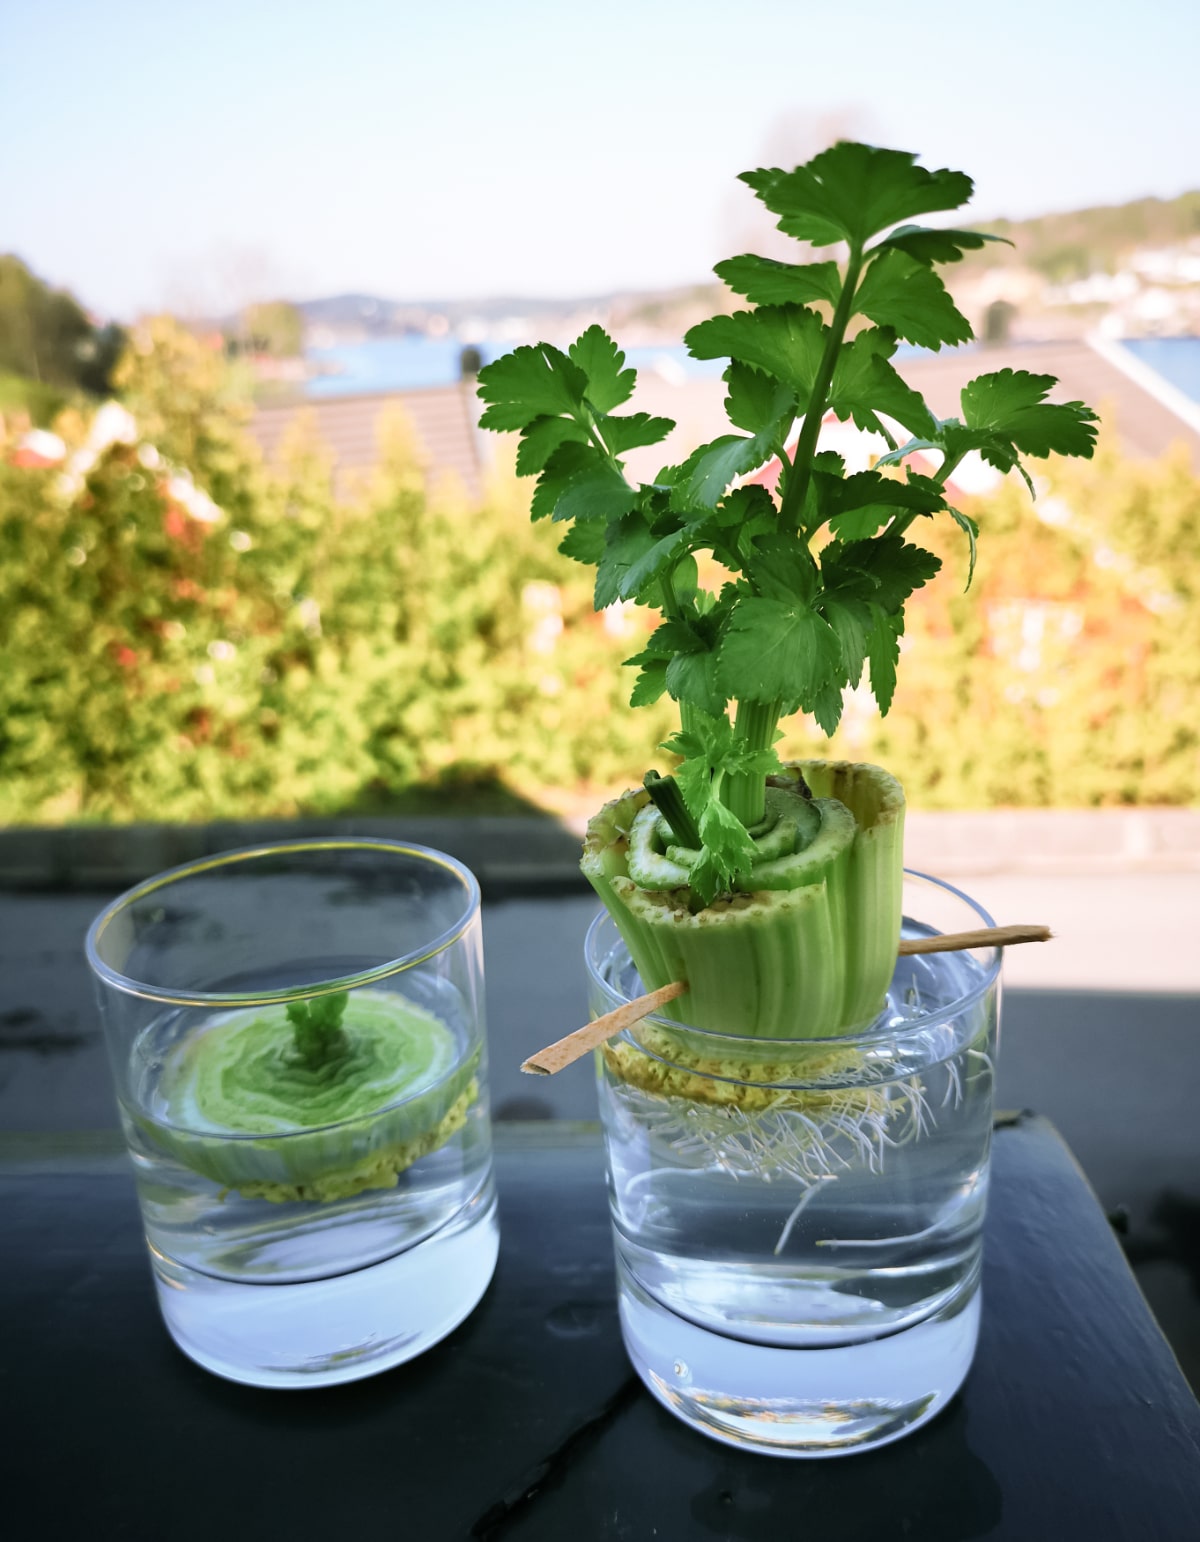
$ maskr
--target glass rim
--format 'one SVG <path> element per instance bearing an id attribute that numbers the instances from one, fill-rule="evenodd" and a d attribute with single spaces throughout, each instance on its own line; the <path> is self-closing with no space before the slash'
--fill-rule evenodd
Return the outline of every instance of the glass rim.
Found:
<path id="1" fill-rule="evenodd" d="M 634 1033 L 647 1024 L 699 1038 L 703 1043 L 712 1045 L 715 1056 L 726 1046 L 755 1046 L 758 1050 L 779 1048 L 779 1060 L 787 1053 L 794 1053 L 802 1060 L 817 1051 L 870 1047 L 932 1029 L 956 1017 L 972 1006 L 995 986 L 1002 962 L 1002 949 L 994 945 L 964 951 L 991 955 L 978 982 L 954 1001 L 902 1024 L 881 1023 L 879 1017 L 840 1035 L 791 1039 L 728 1034 L 682 1022 L 663 1013 L 648 1014 L 614 1037 L 624 1040 L 652 1058 L 662 1059 L 635 1038 Z M 633 1000 L 601 975 L 593 941 L 606 921 L 617 925 L 607 908 L 601 908 L 590 924 L 585 938 L 584 957 L 589 978 L 611 1001 L 611 1008 L 619 1008 Z M 989 928 L 996 924 L 984 907 L 952 883 L 906 867 L 903 876 L 927 884 L 961 901 Z M 917 918 L 902 916 L 902 922 Z"/>
<path id="2" fill-rule="evenodd" d="M 277 841 L 212 853 L 153 875 L 117 895 L 91 922 L 85 940 L 85 958 L 96 979 L 125 994 L 171 1006 L 231 1008 L 267 1006 L 322 997 L 384 980 L 431 960 L 459 940 L 479 913 L 481 898 L 479 882 L 471 870 L 451 855 L 416 843 L 371 836 L 329 836 Z M 466 892 L 463 915 L 429 942 L 368 970 L 293 987 L 241 992 L 213 992 L 169 989 L 141 981 L 114 968 L 100 956 L 99 947 L 107 927 L 132 904 L 180 880 L 262 858 L 322 851 L 365 851 L 410 857 L 454 874 Z"/>

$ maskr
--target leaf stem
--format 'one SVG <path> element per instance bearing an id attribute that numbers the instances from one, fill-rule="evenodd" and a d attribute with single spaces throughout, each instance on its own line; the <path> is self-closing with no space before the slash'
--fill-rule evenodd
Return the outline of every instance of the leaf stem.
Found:
<path id="1" fill-rule="evenodd" d="M 781 505 L 781 526 L 786 529 L 798 529 L 811 476 L 812 464 L 838 355 L 853 309 L 853 303 L 864 258 L 861 243 L 851 243 L 847 269 L 823 354 L 804 415 L 801 431 L 786 482 Z"/>
<path id="2" fill-rule="evenodd" d="M 903 535 L 919 515 L 915 510 L 894 516 L 883 533 L 887 535 Z M 931 480 L 944 487 L 948 479 L 964 457 L 960 454 L 951 458 L 947 456 Z"/>
<path id="3" fill-rule="evenodd" d="M 655 770 L 650 770 L 644 777 L 643 784 L 650 797 L 666 820 L 678 845 L 699 851 L 703 844 L 699 830 L 687 807 L 677 781 L 673 776 L 663 777 Z"/>
<path id="4" fill-rule="evenodd" d="M 682 618 L 682 609 L 674 588 L 672 570 L 668 568 L 661 573 L 658 580 L 661 589 L 663 601 L 663 608 L 668 617 L 673 620 L 678 620 Z"/>
<path id="5" fill-rule="evenodd" d="M 766 773 L 736 772 L 725 777 L 721 790 L 721 801 L 748 829 L 759 823 L 765 814 Z M 782 703 L 775 701 L 765 703 L 740 701 L 737 706 L 735 737 L 748 748 L 754 750 L 768 749 L 772 746 Z"/>

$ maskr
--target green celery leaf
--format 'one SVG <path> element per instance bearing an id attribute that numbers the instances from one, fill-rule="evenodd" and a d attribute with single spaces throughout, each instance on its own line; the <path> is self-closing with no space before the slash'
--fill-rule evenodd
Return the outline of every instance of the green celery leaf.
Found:
<path id="1" fill-rule="evenodd" d="M 937 451 L 940 456 L 945 454 L 945 443 L 932 439 L 913 438 L 894 449 L 879 457 L 875 463 L 877 467 L 899 464 L 916 452 Z M 935 425 L 934 433 L 938 431 Z"/>
<path id="2" fill-rule="evenodd" d="M 606 523 L 601 520 L 575 521 L 568 530 L 558 548 L 564 555 L 588 566 L 598 564 L 603 558 L 606 545 Z"/>
<path id="3" fill-rule="evenodd" d="M 808 709 L 826 736 L 831 737 L 836 731 L 841 719 L 843 710 L 843 687 L 830 680 L 822 685 L 816 692 Z"/>
<path id="4" fill-rule="evenodd" d="M 979 528 L 978 523 L 971 517 L 954 508 L 950 508 L 949 512 L 955 523 L 967 534 L 969 543 L 969 569 L 967 582 L 965 588 L 969 590 L 972 581 L 977 559 L 977 540 Z"/>
<path id="5" fill-rule="evenodd" d="M 541 343 L 531 346 L 521 346 L 484 367 L 477 376 L 479 397 L 489 404 L 480 419 L 480 426 L 498 431 L 523 429 L 540 416 L 579 412 L 588 381 L 584 372 L 556 347 Z"/>
<path id="6" fill-rule="evenodd" d="M 757 851 L 744 826 L 719 800 L 711 798 L 698 824 L 704 849 L 689 875 L 690 886 L 705 904 L 711 903 L 716 894 L 729 889 L 737 878 L 750 871 L 757 857 Z"/>
<path id="7" fill-rule="evenodd" d="M 717 656 L 712 650 L 677 655 L 666 666 L 666 686 L 673 699 L 690 704 L 713 716 L 724 713 L 726 698 L 717 685 Z"/>
<path id="8" fill-rule="evenodd" d="M 944 169 L 931 172 L 915 165 L 915 155 L 843 140 L 791 172 L 776 169 L 747 172 L 741 177 L 778 218 L 778 227 L 787 234 L 819 246 L 846 240 L 862 245 L 874 234 L 913 216 L 957 208 L 970 198 L 974 184 L 965 174 Z"/>
<path id="9" fill-rule="evenodd" d="M 871 535 L 901 509 L 921 514 L 930 514 L 946 507 L 941 487 L 931 478 L 911 474 L 906 482 L 880 475 L 875 470 L 856 474 L 844 480 L 823 479 L 819 485 L 822 514 L 828 517 L 831 532 L 844 541 L 854 541 Z"/>
<path id="10" fill-rule="evenodd" d="M 822 686 L 840 673 L 841 651 L 836 633 L 822 617 L 801 601 L 750 597 L 743 597 L 734 608 L 719 653 L 718 682 L 727 695 L 740 701 L 771 702 L 782 698 L 799 697 L 804 710 L 811 710 L 811 703 Z"/>
<path id="11" fill-rule="evenodd" d="M 636 413 L 624 416 L 602 418 L 598 425 L 602 437 L 613 454 L 618 456 L 633 448 L 650 445 L 663 441 L 676 425 L 672 419 L 651 416 L 645 413 Z"/>
<path id="12" fill-rule="evenodd" d="M 770 493 L 762 486 L 748 485 L 727 493 L 718 506 L 715 515 L 717 525 L 723 529 L 736 529 L 740 536 L 748 538 L 775 530 L 778 519 L 778 510 Z"/>
<path id="13" fill-rule="evenodd" d="M 1057 380 L 1052 376 L 1006 369 L 976 378 L 963 389 L 961 396 L 964 423 L 970 430 L 990 432 L 1010 441 L 1019 452 L 1043 458 L 1052 453 L 1090 458 L 1095 447 L 1097 415 L 1082 403 L 1052 404 L 1044 399 Z"/>
<path id="14" fill-rule="evenodd" d="M 896 673 L 899 656 L 899 638 L 903 633 L 903 617 L 889 615 L 879 607 L 872 607 L 873 624 L 867 636 L 872 691 L 876 698 L 882 716 L 886 716 L 893 700 L 896 686 Z"/>
<path id="15" fill-rule="evenodd" d="M 676 563 L 672 575 L 672 583 L 677 599 L 686 606 L 697 605 L 701 594 L 698 572 L 698 565 L 693 554 L 685 551 Z M 655 599 L 648 598 L 644 603 L 656 605 L 660 608 L 666 608 L 661 594 Z"/>
<path id="16" fill-rule="evenodd" d="M 726 414 L 733 425 L 752 434 L 777 429 L 784 419 L 794 416 L 797 404 L 794 393 L 772 376 L 735 360 L 724 373 L 728 389 L 725 404 Z"/>
<path id="17" fill-rule="evenodd" d="M 650 705 L 659 700 L 666 690 L 666 663 L 661 660 L 654 660 L 642 666 L 635 683 L 629 704 L 634 707 Z"/>
<path id="18" fill-rule="evenodd" d="M 682 758 L 674 773 L 690 813 L 698 823 L 712 798 L 712 778 L 715 767 L 720 764 L 732 741 L 734 729 L 724 713 L 709 718 L 702 714 L 693 714 L 691 727 L 672 736 L 660 747 Z"/>
<path id="19" fill-rule="evenodd" d="M 702 748 L 689 755 L 684 746 L 670 739 L 663 747 L 685 757 L 674 773 L 689 810 L 695 819 L 701 818 L 711 798 L 712 780 L 712 766 Z"/>
<path id="20" fill-rule="evenodd" d="M 627 664 L 642 664 L 654 660 L 668 661 L 678 654 L 705 651 L 711 646 L 713 623 L 706 618 L 698 618 L 697 625 L 683 618 L 666 621 L 656 628 L 641 653 L 623 662 Z"/>
<path id="21" fill-rule="evenodd" d="M 690 329 L 683 338 L 693 358 L 701 359 L 729 358 L 768 372 L 789 387 L 799 397 L 801 408 L 808 399 L 818 370 L 828 329 L 816 312 L 801 306 L 772 306 L 711 318 Z"/>
<path id="22" fill-rule="evenodd" d="M 859 594 L 866 594 L 889 614 L 899 611 L 909 596 L 933 577 L 941 567 L 941 560 L 933 554 L 904 540 L 901 535 L 883 535 L 876 538 L 829 544 L 822 554 L 822 576 L 827 588 L 845 586 Z"/>
<path id="23" fill-rule="evenodd" d="M 860 429 L 873 432 L 885 432 L 877 414 L 883 413 L 901 423 L 912 434 L 931 436 L 936 433 L 936 422 L 919 393 L 909 387 L 888 361 L 896 345 L 889 330 L 873 328 L 860 333 L 839 350 L 828 406 L 841 418 L 850 417 Z"/>
<path id="24" fill-rule="evenodd" d="M 1003 237 L 980 232 L 926 227 L 908 224 L 894 230 L 871 250 L 878 251 L 884 248 L 900 249 L 918 261 L 928 265 L 959 261 L 965 251 L 981 249 L 987 242 L 1002 242 L 1011 246 L 1013 242 Z"/>
<path id="25" fill-rule="evenodd" d="M 734 573 L 740 573 L 756 539 L 778 531 L 778 511 L 773 498 L 763 487 L 753 485 L 737 489 L 725 496 L 711 520 L 696 531 L 696 545 L 699 550 L 707 545 L 721 563 Z"/>
<path id="26" fill-rule="evenodd" d="M 541 472 L 552 454 L 560 445 L 568 441 L 585 444 L 589 441 L 586 428 L 572 418 L 543 416 L 536 419 L 523 430 L 518 447 L 516 462 L 516 475 L 525 476 Z"/>
<path id="27" fill-rule="evenodd" d="M 896 511 L 894 506 L 877 504 L 862 506 L 835 516 L 828 523 L 832 534 L 844 541 L 855 541 L 872 536 L 890 522 Z"/>
<path id="28" fill-rule="evenodd" d="M 832 261 L 802 265 L 794 265 L 749 254 L 718 262 L 713 271 L 729 288 L 757 305 L 768 305 L 824 301 L 836 306 L 842 287 L 838 264 Z"/>
<path id="29" fill-rule="evenodd" d="M 758 593 L 767 598 L 806 604 L 816 596 L 818 581 L 817 568 L 805 544 L 784 535 L 772 535 L 759 538 L 754 544 L 746 564 L 746 572 Z"/>
<path id="30" fill-rule="evenodd" d="M 594 607 L 597 612 L 624 597 L 625 579 L 630 570 L 658 546 L 658 538 L 641 512 L 630 512 L 607 525 L 604 554 L 599 564 L 595 582 Z"/>
<path id="31" fill-rule="evenodd" d="M 685 528 L 681 528 L 655 540 L 654 544 L 642 550 L 630 564 L 620 582 L 619 597 L 625 599 L 638 597 L 647 586 L 656 582 L 663 572 L 675 562 L 690 538 L 690 531 Z"/>
<path id="32" fill-rule="evenodd" d="M 662 744 L 662 748 L 681 757 L 685 762 L 702 764 L 710 774 L 723 764 L 732 751 L 734 743 L 734 728 L 727 715 L 723 713 L 715 716 L 703 715 L 694 718 L 691 726 L 686 730 L 679 731 Z M 697 803 L 688 802 L 689 809 L 698 820 L 707 804 L 712 789 L 706 783 L 696 789 Z"/>
<path id="33" fill-rule="evenodd" d="M 588 328 L 569 349 L 570 359 L 587 378 L 586 396 L 594 408 L 601 413 L 608 413 L 628 400 L 636 385 L 636 370 L 624 368 L 625 355 L 597 323 Z"/>
<path id="34" fill-rule="evenodd" d="M 877 471 L 870 470 L 857 473 L 843 479 L 828 479 L 831 484 L 824 505 L 832 515 L 873 504 L 884 504 L 923 513 L 937 512 L 946 507 L 942 489 L 932 478 L 912 474 L 905 480 L 880 475 Z"/>
<path id="35" fill-rule="evenodd" d="M 555 520 L 598 518 L 618 518 L 632 510 L 637 495 L 621 475 L 601 453 L 590 446 L 568 441 L 559 446 L 548 459 L 540 477 L 531 502 L 531 515 L 535 520 L 551 514 Z"/>
<path id="36" fill-rule="evenodd" d="M 852 688 L 858 686 L 867 656 L 867 636 L 873 620 L 871 606 L 863 600 L 828 592 L 821 594 L 820 610 L 836 635 L 841 652 L 841 667 L 847 683 Z"/>
<path id="37" fill-rule="evenodd" d="M 885 250 L 871 262 L 855 295 L 855 310 L 880 326 L 890 328 L 897 336 L 922 347 L 937 351 L 944 344 L 958 345 L 974 336 L 970 324 L 957 308 L 945 287 L 932 269 L 901 251 Z"/>
<path id="38" fill-rule="evenodd" d="M 681 477 L 673 492 L 672 505 L 682 509 L 695 508 L 710 510 L 715 508 L 734 477 L 756 470 L 774 452 L 779 424 L 761 433 L 749 438 L 727 435 L 697 449 L 684 463 Z"/>

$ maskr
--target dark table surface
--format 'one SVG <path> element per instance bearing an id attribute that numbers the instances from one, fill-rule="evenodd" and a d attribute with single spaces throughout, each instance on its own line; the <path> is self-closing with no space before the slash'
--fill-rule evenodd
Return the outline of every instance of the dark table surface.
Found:
<path id="1" fill-rule="evenodd" d="M 422 1542 L 444 1539 L 743 1539 L 747 1541 L 1007 1538 L 1026 1542 L 1200 1539 L 1200 1410 L 1149 1312 L 1102 1213 L 1067 1149 L 1047 1122 L 1023 1115 L 998 1128 L 987 1230 L 983 1325 L 977 1359 L 963 1391 L 928 1427 L 881 1451 L 814 1463 L 744 1454 L 709 1441 L 672 1419 L 640 1386 L 621 1351 L 600 1142 L 595 1130 L 560 1124 L 500 1127 L 496 1152 L 503 1238 L 496 1276 L 480 1307 L 449 1339 L 417 1361 L 364 1382 L 325 1391 L 266 1392 L 228 1384 L 194 1366 L 171 1344 L 157 1314 L 132 1183 L 123 1157 L 109 1138 L 12 1137 L 0 1142 L 5 1264 L 0 1269 L 0 1390 L 2 1405 L 0 1530 L 12 1538 L 204 1539 L 402 1538 Z"/>

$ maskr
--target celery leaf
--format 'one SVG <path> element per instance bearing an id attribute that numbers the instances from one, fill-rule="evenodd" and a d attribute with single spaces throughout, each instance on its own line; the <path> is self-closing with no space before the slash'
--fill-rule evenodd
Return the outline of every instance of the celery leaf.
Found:
<path id="1" fill-rule="evenodd" d="M 955 523 L 967 534 L 969 545 L 969 568 L 967 582 L 964 589 L 969 589 L 972 581 L 977 559 L 977 540 L 979 529 L 978 523 L 971 517 L 954 508 L 950 508 L 949 512 Z"/>
<path id="2" fill-rule="evenodd" d="M 841 655 L 837 635 L 825 620 L 800 599 L 788 600 L 747 596 L 740 599 L 732 612 L 719 655 L 717 680 L 725 694 L 738 700 L 764 703 L 795 697 L 808 711 L 817 692 L 840 666 Z"/>
<path id="3" fill-rule="evenodd" d="M 598 451 L 587 445 L 569 441 L 560 445 L 549 457 L 541 473 L 531 501 L 531 514 L 534 520 L 551 515 L 556 521 L 599 517 L 618 518 L 632 510 L 636 495 L 617 469 Z"/>
<path id="4" fill-rule="evenodd" d="M 1056 382 L 1056 377 L 1006 369 L 973 379 L 961 392 L 963 420 L 968 429 L 1010 441 L 1017 451 L 1041 458 L 1053 453 L 1090 458 L 1095 447 L 1097 415 L 1079 401 L 1055 405 L 1044 400 Z"/>
<path id="5" fill-rule="evenodd" d="M 725 404 L 726 414 L 733 425 L 752 434 L 774 429 L 795 414 L 797 404 L 794 393 L 772 376 L 741 362 L 733 361 L 723 375 L 728 388 Z"/>
<path id="6" fill-rule="evenodd" d="M 884 248 L 899 249 L 926 265 L 959 261 L 966 250 L 978 250 L 989 242 L 1002 242 L 1011 246 L 1013 242 L 1004 237 L 980 232 L 925 227 L 909 224 L 895 229 L 871 250 L 878 251 Z"/>
<path id="7" fill-rule="evenodd" d="M 598 564 L 604 556 L 606 544 L 606 526 L 603 520 L 576 520 L 570 527 L 558 547 L 560 552 L 578 562 L 589 565 Z"/>
<path id="8" fill-rule="evenodd" d="M 625 355 L 597 323 L 584 331 L 568 351 L 570 360 L 586 376 L 586 395 L 589 402 L 601 413 L 608 413 L 629 399 L 636 385 L 636 372 L 631 368 L 625 369 Z"/>
<path id="9" fill-rule="evenodd" d="M 634 448 L 662 442 L 676 425 L 672 419 L 639 413 L 621 416 L 606 416 L 599 421 L 598 428 L 606 444 L 615 456 Z"/>
<path id="10" fill-rule="evenodd" d="M 541 343 L 533 346 L 521 346 L 484 367 L 478 375 L 478 395 L 488 406 L 479 420 L 482 427 L 500 431 L 526 428 L 538 417 L 575 412 L 588 385 L 587 374 L 566 355 L 552 345 Z"/>
<path id="11" fill-rule="evenodd" d="M 776 451 L 780 424 L 774 424 L 750 438 L 728 434 L 698 448 L 680 468 L 681 474 L 673 490 L 672 501 L 674 508 L 715 509 L 733 478 L 756 469 Z"/>
<path id="12" fill-rule="evenodd" d="M 919 393 L 908 386 L 888 361 L 896 346 L 894 337 L 888 330 L 874 328 L 861 333 L 839 350 L 828 405 L 842 419 L 849 417 L 863 430 L 882 433 L 884 429 L 878 414 L 883 413 L 901 423 L 910 433 L 930 435 L 936 433 L 936 422 Z"/>
<path id="13" fill-rule="evenodd" d="M 774 169 L 747 172 L 741 176 L 771 212 L 779 216 L 778 226 L 784 233 L 822 247 L 844 240 L 860 245 L 877 233 L 913 216 L 954 209 L 969 200 L 974 184 L 965 174 L 945 169 L 932 172 L 915 165 L 916 155 L 842 140 L 791 172 Z"/>
<path id="14" fill-rule="evenodd" d="M 734 292 L 747 298 L 755 305 L 769 305 L 823 301 L 836 306 L 842 287 L 838 264 L 833 261 L 800 265 L 789 264 L 750 254 L 718 262 L 713 271 Z"/>
<path id="15" fill-rule="evenodd" d="M 795 392 L 803 406 L 811 392 L 820 362 L 828 329 L 816 312 L 799 305 L 765 307 L 712 318 L 691 328 L 683 339 L 693 357 L 699 359 L 729 358 L 767 372 Z"/>
<path id="16" fill-rule="evenodd" d="M 898 337 L 925 348 L 939 351 L 943 344 L 958 345 L 974 336 L 970 324 L 957 308 L 948 291 L 932 269 L 902 251 L 886 250 L 871 262 L 855 296 L 855 309 L 880 326 L 890 328 Z"/>
<path id="17" fill-rule="evenodd" d="M 586 428 L 574 419 L 560 416 L 541 416 L 529 423 L 523 431 L 518 446 L 516 462 L 516 472 L 518 476 L 532 475 L 541 472 L 554 451 L 567 441 L 586 444 L 588 437 Z"/>

